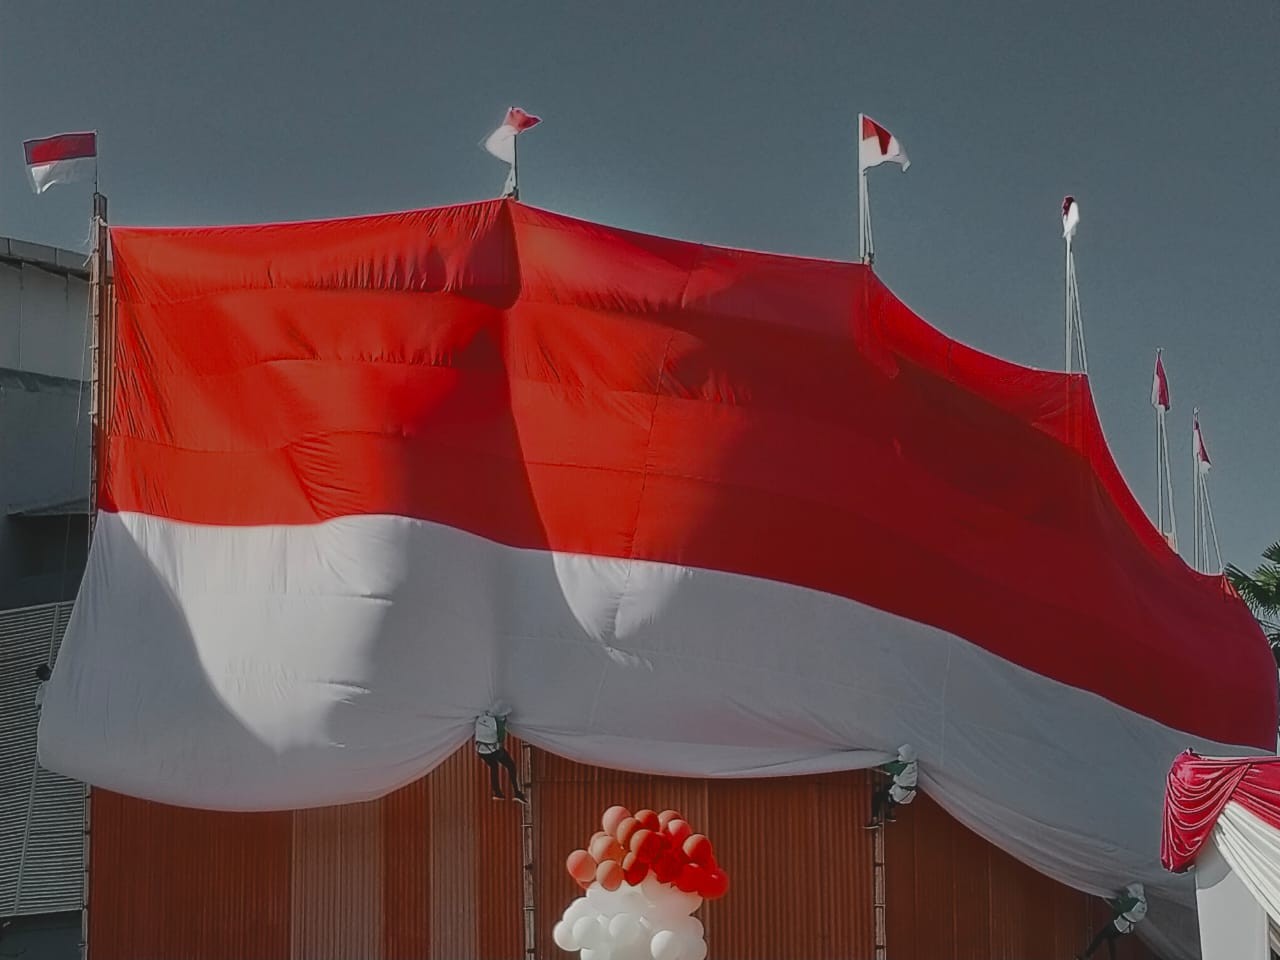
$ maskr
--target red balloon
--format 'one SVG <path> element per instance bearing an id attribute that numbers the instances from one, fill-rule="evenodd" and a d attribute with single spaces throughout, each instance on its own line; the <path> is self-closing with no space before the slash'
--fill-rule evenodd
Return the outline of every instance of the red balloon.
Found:
<path id="1" fill-rule="evenodd" d="M 711 843 L 707 837 L 699 834 L 693 834 L 684 841 L 683 850 L 690 861 L 704 867 L 714 866 L 714 852 Z"/>
<path id="2" fill-rule="evenodd" d="M 692 826 L 686 821 L 682 819 L 675 819 L 666 824 L 666 832 L 675 844 L 683 846 L 684 842 L 693 834 Z"/>
<path id="3" fill-rule="evenodd" d="M 624 873 L 622 868 L 616 861 L 604 861 L 599 864 L 595 876 L 598 883 L 607 891 L 615 891 L 620 887 L 624 879 Z"/>
<path id="4" fill-rule="evenodd" d="M 617 830 L 620 823 L 631 815 L 630 811 L 626 808 L 618 804 L 607 809 L 602 818 L 602 825 L 606 833 L 612 836 L 617 836 Z"/>
<path id="5" fill-rule="evenodd" d="M 630 850 L 636 854 L 638 860 L 643 863 L 651 863 L 661 852 L 661 845 L 658 835 L 652 831 L 643 828 L 636 831 L 631 839 Z"/>
<path id="6" fill-rule="evenodd" d="M 583 850 L 576 850 L 567 857 L 566 867 L 570 876 L 581 884 L 588 884 L 595 878 L 597 866 L 595 861 L 591 854 Z"/>
<path id="7" fill-rule="evenodd" d="M 597 862 L 620 861 L 625 851 L 616 839 L 603 834 L 593 840 L 589 849 L 589 853 Z"/>
<path id="8" fill-rule="evenodd" d="M 727 874 L 718 868 L 712 868 L 703 872 L 698 892 L 705 900 L 713 900 L 724 896 L 728 889 L 729 883 Z"/>
<path id="9" fill-rule="evenodd" d="M 661 830 L 661 825 L 657 812 L 647 809 L 636 811 L 635 816 L 641 827 L 655 832 Z"/>
<path id="10" fill-rule="evenodd" d="M 682 819 L 680 813 L 672 809 L 668 809 L 659 814 L 659 823 L 661 829 L 666 830 L 669 823 L 674 820 Z"/>
<path id="11" fill-rule="evenodd" d="M 633 886 L 639 886 L 649 872 L 649 866 L 639 861 L 635 853 L 627 853 L 623 859 L 622 866 L 625 882 Z"/>
<path id="12" fill-rule="evenodd" d="M 687 862 L 681 869 L 675 881 L 677 888 L 683 892 L 690 893 L 697 893 L 702 889 L 707 871 L 703 867 Z"/>
<path id="13" fill-rule="evenodd" d="M 657 880 L 661 883 L 667 884 L 675 882 L 681 873 L 682 865 L 679 860 L 674 854 L 668 853 L 658 858 L 653 865 L 653 871 Z"/>
<path id="14" fill-rule="evenodd" d="M 632 838 L 637 830 L 640 828 L 637 820 L 633 817 L 626 817 L 618 826 L 614 835 L 624 848 L 629 848 Z"/>

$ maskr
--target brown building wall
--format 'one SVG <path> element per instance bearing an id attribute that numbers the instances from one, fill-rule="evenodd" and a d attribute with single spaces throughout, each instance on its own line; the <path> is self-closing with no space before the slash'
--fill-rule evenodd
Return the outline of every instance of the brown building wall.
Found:
<path id="1" fill-rule="evenodd" d="M 93 791 L 90 903 L 90 960 L 139 960 L 180 957 L 190 960 L 515 960 L 523 956 L 520 808 L 489 799 L 485 769 L 464 749 L 429 776 L 372 804 L 273 814 L 222 814 L 184 810 Z M 872 834 L 862 829 L 868 813 L 870 773 L 753 781 L 702 781 L 643 776 L 583 766 L 535 750 L 535 914 L 539 958 L 566 957 L 550 943 L 550 928 L 577 892 L 562 867 L 566 855 L 589 839 L 603 810 L 612 804 L 679 810 L 712 839 L 732 884 L 728 897 L 701 909 L 712 957 L 721 960 L 870 960 L 874 955 Z M 893 960 L 1009 960 L 1073 956 L 1104 914 L 1087 897 L 1049 881 L 983 842 L 921 796 L 886 833 L 888 956 Z M 1135 938 L 1126 938 L 1123 960 L 1146 958 Z"/>

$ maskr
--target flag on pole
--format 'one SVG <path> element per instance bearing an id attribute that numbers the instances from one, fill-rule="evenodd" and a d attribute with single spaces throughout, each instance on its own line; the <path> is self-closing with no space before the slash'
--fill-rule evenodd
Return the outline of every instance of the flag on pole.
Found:
<path id="1" fill-rule="evenodd" d="M 487 137 L 483 145 L 485 150 L 499 159 L 511 164 L 515 164 L 515 138 L 521 133 L 540 123 L 540 118 L 529 114 L 521 108 L 511 107 L 507 112 L 504 122 Z"/>
<path id="2" fill-rule="evenodd" d="M 1152 385 L 1151 402 L 1154 407 L 1167 411 L 1171 408 L 1169 387 L 1162 359 L 1162 350 L 1158 348 L 1156 359 Z"/>
<path id="3" fill-rule="evenodd" d="M 898 163 L 905 173 L 911 163 L 899 141 L 888 130 L 866 115 L 861 115 L 861 124 L 859 154 L 859 164 L 862 171 L 886 162 Z"/>
<path id="4" fill-rule="evenodd" d="M 1193 418 L 1194 449 L 1196 461 L 1201 474 L 1209 472 L 1212 466 L 1209 456 L 1206 449 L 1197 416 Z"/>
<path id="5" fill-rule="evenodd" d="M 1062 209 L 1063 235 L 1064 239 L 1071 239 L 1074 235 L 1080 221 L 1079 206 L 1073 196 L 1066 196 L 1063 202 Z"/>
<path id="6" fill-rule="evenodd" d="M 24 141 L 25 158 L 33 189 L 38 195 L 54 184 L 71 182 L 95 177 L 97 151 L 96 132 L 80 132 Z"/>

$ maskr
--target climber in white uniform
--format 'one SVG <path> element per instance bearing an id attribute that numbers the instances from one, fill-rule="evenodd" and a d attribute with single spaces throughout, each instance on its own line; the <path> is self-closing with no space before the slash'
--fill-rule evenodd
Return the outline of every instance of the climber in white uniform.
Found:
<path id="1" fill-rule="evenodd" d="M 1147 904 L 1143 884 L 1134 882 L 1126 887 L 1123 895 L 1113 900 L 1107 901 L 1113 912 L 1113 918 L 1099 931 L 1085 951 L 1077 956 L 1077 960 L 1088 960 L 1103 942 L 1107 943 L 1110 960 L 1115 960 L 1116 954 L 1115 942 L 1118 938 L 1131 932 L 1147 914 Z"/>
<path id="2" fill-rule="evenodd" d="M 917 790 L 918 776 L 918 763 L 915 750 L 909 743 L 899 747 L 897 760 L 889 762 L 878 769 L 890 776 L 890 782 L 877 790 L 872 796 L 872 815 L 865 828 L 874 829 L 884 822 L 894 822 L 896 818 L 893 813 L 894 807 L 912 803 Z"/>
<path id="3" fill-rule="evenodd" d="M 476 718 L 474 736 L 476 752 L 489 768 L 493 799 L 505 799 L 500 780 L 499 764 L 506 769 L 514 798 L 517 802 L 528 803 L 520 788 L 515 764 L 505 747 L 506 727 L 506 713 L 486 712 Z"/>

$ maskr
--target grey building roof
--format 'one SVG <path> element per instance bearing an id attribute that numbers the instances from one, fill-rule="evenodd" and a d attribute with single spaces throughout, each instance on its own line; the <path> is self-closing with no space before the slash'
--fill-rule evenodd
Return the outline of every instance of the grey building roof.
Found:
<path id="1" fill-rule="evenodd" d="M 44 245 L 7 237 L 0 237 L 0 262 L 16 265 L 29 265 L 61 275 L 71 276 L 87 280 L 89 275 L 88 262 L 88 254 Z"/>

